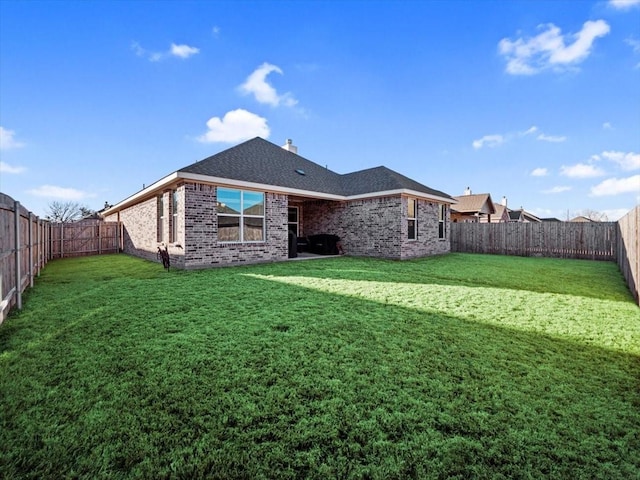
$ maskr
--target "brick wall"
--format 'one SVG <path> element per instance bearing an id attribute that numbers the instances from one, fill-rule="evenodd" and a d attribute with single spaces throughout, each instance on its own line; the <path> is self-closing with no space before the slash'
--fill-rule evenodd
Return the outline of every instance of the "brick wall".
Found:
<path id="1" fill-rule="evenodd" d="M 216 190 L 214 186 L 198 184 L 185 184 L 186 195 L 185 206 L 185 228 L 188 233 L 184 247 L 186 268 L 205 268 L 210 266 L 248 263 L 255 263 L 284 260 L 288 257 L 287 196 L 267 193 L 265 197 L 265 215 L 266 241 L 257 243 L 221 243 L 217 241 L 217 223 Z"/>
<path id="2" fill-rule="evenodd" d="M 157 249 L 159 245 L 167 245 L 173 266 L 185 268 L 205 268 L 210 266 L 279 261 L 288 259 L 288 196 L 269 193 L 265 194 L 265 241 L 256 243 L 222 243 L 217 241 L 216 186 L 184 182 L 176 188 L 178 199 L 178 216 L 173 217 L 172 190 L 166 190 L 162 195 L 165 213 L 160 236 L 158 232 L 158 198 L 155 196 L 119 212 L 124 226 L 124 252 L 158 262 Z M 450 252 L 449 234 L 444 240 L 438 238 L 438 203 L 418 200 L 418 234 L 416 240 L 407 240 L 407 198 L 393 196 L 344 202 L 324 201 L 308 201 L 301 204 L 299 221 L 302 234 L 306 236 L 323 233 L 337 234 L 341 239 L 345 252 L 349 255 L 404 259 Z M 177 237 L 169 242 L 172 223 L 177 220 Z M 117 221 L 117 215 L 111 215 L 106 221 Z"/>
<path id="3" fill-rule="evenodd" d="M 307 236 L 324 233 L 335 234 L 341 238 L 345 253 L 353 255 L 400 259 L 404 259 L 444 253 L 451 251 L 448 237 L 443 240 L 438 238 L 438 204 L 422 200 L 418 200 L 418 234 L 416 240 L 407 240 L 408 228 L 406 218 L 408 207 L 407 199 L 395 196 L 342 202 L 320 201 L 305 202 L 302 211 L 304 222 L 303 235 Z"/>
<path id="4" fill-rule="evenodd" d="M 164 202 L 164 215 L 161 232 L 158 232 L 158 196 L 152 197 L 132 206 L 122 210 L 119 215 L 124 230 L 123 241 L 124 252 L 128 254 L 159 262 L 157 254 L 158 246 L 162 245 L 168 248 L 172 266 L 184 267 L 184 199 L 185 185 L 180 185 L 176 189 L 178 195 L 177 238 L 170 244 L 170 229 L 174 221 L 171 194 L 172 190 L 166 190 L 161 194 Z M 107 216 L 104 221 L 118 221 L 118 214 Z"/>

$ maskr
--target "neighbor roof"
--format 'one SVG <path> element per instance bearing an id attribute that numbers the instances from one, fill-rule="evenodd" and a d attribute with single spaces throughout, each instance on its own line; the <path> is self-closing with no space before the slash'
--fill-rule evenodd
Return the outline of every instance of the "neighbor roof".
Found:
<path id="1" fill-rule="evenodd" d="M 448 200 L 454 200 L 448 194 L 435 190 L 383 166 L 341 175 L 259 137 L 255 138 L 178 170 L 182 172 L 256 183 L 343 196 L 351 196 L 403 189 L 411 190 Z"/>
<path id="2" fill-rule="evenodd" d="M 461 213 L 467 213 L 480 212 L 493 214 L 495 211 L 495 207 L 489 193 L 484 193 L 482 194 L 472 194 L 452 197 L 458 202 L 451 209 Z M 485 205 L 489 205 L 489 212 L 483 212 L 483 208 Z"/>

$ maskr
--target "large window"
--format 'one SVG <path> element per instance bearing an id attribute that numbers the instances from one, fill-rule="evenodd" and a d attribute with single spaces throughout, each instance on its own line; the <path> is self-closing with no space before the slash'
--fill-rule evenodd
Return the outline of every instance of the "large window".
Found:
<path id="1" fill-rule="evenodd" d="M 407 215 L 408 227 L 408 240 L 416 240 L 417 236 L 417 200 L 413 198 L 408 198 L 408 211 Z"/>
<path id="2" fill-rule="evenodd" d="M 444 240 L 446 237 L 446 221 L 447 205 L 443 204 L 439 204 L 438 214 L 438 218 L 439 238 Z"/>
<path id="3" fill-rule="evenodd" d="M 164 238 L 164 220 L 165 216 L 164 207 L 164 198 L 163 193 L 157 196 L 157 242 L 163 242 Z"/>
<path id="4" fill-rule="evenodd" d="M 264 241 L 265 231 L 265 218 L 264 211 L 265 197 L 264 193 L 223 188 L 217 188 L 218 240 L 222 242 L 257 242 Z"/>

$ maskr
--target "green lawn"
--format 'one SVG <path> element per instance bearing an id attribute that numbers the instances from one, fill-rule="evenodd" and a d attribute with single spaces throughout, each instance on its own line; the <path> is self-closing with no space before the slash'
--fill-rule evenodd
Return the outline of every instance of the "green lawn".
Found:
<path id="1" fill-rule="evenodd" d="M 164 271 L 160 265 L 121 255 L 51 261 L 24 300 L 24 309 L 11 315 L 0 328 L 0 478 L 219 478 L 223 479 L 336 478 L 376 478 L 630 479 L 640 477 L 640 312 L 614 263 L 458 254 L 401 262 L 349 257 L 196 271 Z"/>

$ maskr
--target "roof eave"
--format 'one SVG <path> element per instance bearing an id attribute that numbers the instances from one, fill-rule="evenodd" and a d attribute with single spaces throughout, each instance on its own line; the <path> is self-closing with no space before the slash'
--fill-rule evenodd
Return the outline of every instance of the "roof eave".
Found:
<path id="1" fill-rule="evenodd" d="M 246 181 L 180 171 L 176 171 L 122 201 L 103 211 L 101 216 L 109 216 L 150 196 L 155 193 L 180 180 L 194 181 L 201 183 L 243 188 L 317 199 L 344 201 L 400 195 L 406 195 L 446 204 L 452 204 L 456 203 L 455 199 L 410 189 L 399 189 L 371 192 L 355 195 L 346 196 L 323 192 L 313 191 Z"/>

